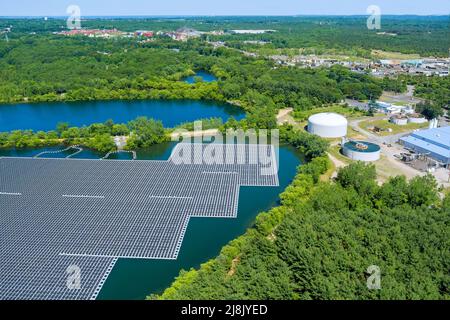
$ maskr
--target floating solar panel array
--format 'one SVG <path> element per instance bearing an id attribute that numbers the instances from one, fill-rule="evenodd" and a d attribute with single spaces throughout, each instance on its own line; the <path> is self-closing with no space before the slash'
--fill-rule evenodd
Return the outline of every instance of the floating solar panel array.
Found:
<path id="1" fill-rule="evenodd" d="M 191 217 L 213 217 L 236 218 L 240 186 L 278 186 L 278 178 L 275 151 L 271 145 L 226 145 L 178 144 L 174 149 L 169 161 L 130 161 L 12 158 L 0 158 L 0 299 L 95 299 L 118 258 L 163 259 L 177 259 L 184 235 Z M 80 287 L 72 288 L 68 285 L 72 265 L 79 269 Z"/>

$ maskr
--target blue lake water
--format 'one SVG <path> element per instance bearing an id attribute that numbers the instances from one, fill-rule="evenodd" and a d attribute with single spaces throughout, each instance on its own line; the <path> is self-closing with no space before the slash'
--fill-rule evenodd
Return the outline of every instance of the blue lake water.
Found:
<path id="1" fill-rule="evenodd" d="M 293 147 L 281 146 L 279 154 L 279 187 L 242 187 L 240 191 L 238 214 L 237 219 L 192 218 L 190 222 L 177 260 L 155 260 L 119 259 L 100 294 L 98 299 L 143 299 L 151 293 L 159 293 L 165 288 L 170 285 L 181 269 L 199 268 L 200 264 L 218 255 L 223 246 L 246 231 L 252 224 L 258 213 L 265 211 L 278 204 L 280 194 L 290 183 L 295 175 L 297 166 L 301 163 L 301 156 Z M 29 104 L 9 105 L 0 105 L 0 132 L 18 129 L 54 130 L 58 122 L 68 122 L 74 126 L 86 125 L 111 119 L 117 123 L 124 123 L 141 115 L 162 120 L 165 126 L 169 127 L 203 118 L 220 117 L 225 121 L 231 116 L 241 120 L 245 115 L 243 111 L 230 105 L 208 102 L 184 101 L 121 101 Z M 137 152 L 137 159 L 142 160 L 166 160 L 176 143 L 164 143 Z M 31 157 L 45 151 L 62 150 L 66 147 L 58 146 L 49 148 L 0 150 L 0 156 Z M 86 148 L 73 158 L 97 159 L 105 155 Z M 65 157 L 75 152 L 71 150 L 63 153 L 48 154 L 44 157 Z M 130 159 L 130 154 L 118 154 L 111 157 L 113 159 Z"/>
<path id="2" fill-rule="evenodd" d="M 198 268 L 200 264 L 218 255 L 222 247 L 235 238 L 244 233 L 253 223 L 258 213 L 268 210 L 274 206 L 278 205 L 279 195 L 291 182 L 295 175 L 297 166 L 301 163 L 302 158 L 298 151 L 289 146 L 281 146 L 279 153 L 279 187 L 241 187 L 239 199 L 238 215 L 237 219 L 205 218 L 193 218 L 190 222 L 177 260 L 155 260 L 119 259 L 97 299 L 143 299 L 151 293 L 159 293 L 170 285 L 181 269 Z M 137 151 L 138 160 L 167 160 L 175 144 L 174 142 L 156 145 L 147 149 Z M 16 156 L 31 157 L 45 150 L 53 150 L 63 149 L 66 147 L 54 147 L 50 148 L 11 150 L 0 150 L 0 156 Z M 98 159 L 105 155 L 89 150 L 85 150 L 73 158 Z M 65 157 L 75 151 L 50 155 L 54 157 Z M 120 154 L 114 157 L 120 159 L 130 159 L 129 154 Z"/>
<path id="3" fill-rule="evenodd" d="M 111 119 L 116 123 L 125 123 L 140 116 L 145 116 L 162 121 L 165 127 L 173 127 L 185 122 L 191 122 L 199 119 L 215 117 L 220 118 L 225 122 L 230 116 L 240 119 L 244 118 L 245 114 L 241 109 L 230 105 L 213 102 L 185 100 L 134 100 L 132 101 L 105 101 L 61 103 L 14 104 L 10 105 L 0 105 L 0 132 L 31 129 L 35 131 L 41 130 L 45 131 L 54 130 L 59 122 L 67 122 L 72 126 L 78 126 L 89 125 L 93 123 L 101 123 Z"/>
<path id="4" fill-rule="evenodd" d="M 195 75 L 191 76 L 185 78 L 184 81 L 191 84 L 195 83 L 195 78 L 198 77 L 202 78 L 202 81 L 205 82 L 213 82 L 218 80 L 215 76 L 207 72 L 203 71 L 198 71 Z"/>

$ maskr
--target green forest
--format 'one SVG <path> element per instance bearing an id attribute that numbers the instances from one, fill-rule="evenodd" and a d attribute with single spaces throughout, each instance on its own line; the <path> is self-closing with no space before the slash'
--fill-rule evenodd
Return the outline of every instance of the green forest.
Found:
<path id="1" fill-rule="evenodd" d="M 299 166 L 294 180 L 280 196 L 279 206 L 258 215 L 254 224 L 247 232 L 224 247 L 218 256 L 197 268 L 182 270 L 171 286 L 161 293 L 149 293 L 149 300 L 222 299 L 450 299 L 450 196 L 447 190 L 439 190 L 433 176 L 427 175 L 408 180 L 398 175 L 379 185 L 374 166 L 356 162 L 338 170 L 336 179 L 329 179 L 334 168 L 328 156 L 331 142 L 288 125 L 278 126 L 276 116 L 281 108 L 292 108 L 295 120 L 305 120 L 313 113 L 347 109 L 350 115 L 364 115 L 361 111 L 345 107 L 343 101 L 347 98 L 362 101 L 377 100 L 386 91 L 405 92 L 408 85 L 415 85 L 415 95 L 425 100 L 416 108 L 430 120 L 442 115 L 450 104 L 450 77 L 404 75 L 397 77 L 376 78 L 364 73 L 353 72 L 342 66 L 307 68 L 281 66 L 271 59 L 243 54 L 240 50 L 252 50 L 256 46 L 243 42 L 247 40 L 267 41 L 266 49 L 300 49 L 319 54 L 331 49 L 361 58 L 372 58 L 373 49 L 425 56 L 447 57 L 450 38 L 448 17 L 383 17 L 383 31 L 397 36 L 387 36 L 365 28 L 366 17 L 253 17 L 97 19 L 82 20 L 85 28 L 114 28 L 130 32 L 140 29 L 170 31 L 187 27 L 202 31 L 242 29 L 273 29 L 277 32 L 254 35 L 206 35 L 184 42 L 178 42 L 158 34 L 148 43 L 132 37 L 105 39 L 78 36 L 66 37 L 55 33 L 66 29 L 63 19 L 0 19 L 0 30 L 12 26 L 7 39 L 0 38 L 0 116 L 2 105 L 62 101 L 84 101 L 168 99 L 208 100 L 232 104 L 246 111 L 246 117 L 238 121 L 232 117 L 225 123 L 219 118 L 203 119 L 203 129 L 219 129 L 223 134 L 229 129 L 280 129 L 281 141 L 298 149 L 305 157 L 305 164 Z M 137 150 L 168 141 L 174 129 L 193 130 L 194 123 L 184 123 L 175 128 L 165 128 L 161 121 L 140 117 L 126 123 L 103 122 L 77 127 L 61 122 L 51 131 L 18 130 L 0 133 L 0 148 L 30 148 L 67 145 L 82 145 L 102 153 L 116 150 L 114 136 L 127 136 L 127 150 Z M 377 265 L 381 271 L 381 290 L 367 289 L 368 266 Z M 211 73 L 218 81 L 187 83 L 185 79 L 199 71 Z M 213 47 L 213 41 L 222 41 L 226 47 Z"/>
<path id="2" fill-rule="evenodd" d="M 374 100 L 379 98 L 384 90 L 402 92 L 406 90 L 406 84 L 417 84 L 417 95 L 431 101 L 441 107 L 449 105 L 448 77 L 408 77 L 377 79 L 365 74 L 355 73 L 343 67 L 335 66 L 331 68 L 301 69 L 293 67 L 277 67 L 274 61 L 259 57 L 247 57 L 233 47 L 240 48 L 237 44 L 249 39 L 270 41 L 273 48 L 312 48 L 330 47 L 354 54 L 354 46 L 364 51 L 356 54 L 366 56 L 365 47 L 442 56 L 445 50 L 438 48 L 448 42 L 447 21 L 442 17 L 413 18 L 405 16 L 400 26 L 396 16 L 385 20 L 385 28 L 395 30 L 399 35 L 389 40 L 360 26 L 361 18 L 321 18 L 317 17 L 279 18 L 263 18 L 203 19 L 195 18 L 182 20 L 122 19 L 108 19 L 85 20 L 85 28 L 116 28 L 126 31 L 143 29 L 171 31 L 181 27 L 191 27 L 206 31 L 239 28 L 264 28 L 277 30 L 277 32 L 259 35 L 240 35 L 204 36 L 184 42 L 177 42 L 163 36 L 157 36 L 150 42 L 142 43 L 135 38 L 98 39 L 79 36 L 69 37 L 52 34 L 64 29 L 63 21 L 55 19 L 43 20 L 0 19 L 0 26 L 12 26 L 8 41 L 0 41 L 0 103 L 14 103 L 64 101 L 161 99 L 181 99 L 210 100 L 233 103 L 245 109 L 255 127 L 273 127 L 275 114 L 279 108 L 290 107 L 299 112 L 338 103 L 347 98 L 362 100 Z M 216 76 L 219 81 L 188 83 L 182 80 L 197 71 L 207 71 Z M 215 48 L 206 41 L 225 41 L 229 47 Z M 418 48 L 430 50 L 421 53 Z M 430 31 L 434 35 L 425 37 Z"/>
<path id="3" fill-rule="evenodd" d="M 203 264 L 199 268 L 181 272 L 172 285 L 160 295 L 151 295 L 147 299 L 217 299 L 222 300 L 259 299 L 263 300 L 272 299 L 450 299 L 450 241 L 448 237 L 450 218 L 450 195 L 441 201 L 434 179 L 430 176 L 416 177 L 409 182 L 403 177 L 395 177 L 380 186 L 375 182 L 376 174 L 374 166 L 356 162 L 340 170 L 335 182 L 320 182 L 319 176 L 328 169 L 328 158 L 317 153 L 310 163 L 299 167 L 297 177 L 281 196 L 281 206 L 259 215 L 254 227 L 250 229 L 242 236 L 225 246 L 218 257 Z M 381 290 L 369 290 L 367 286 L 368 266 L 379 266 L 381 273 Z"/>
<path id="4" fill-rule="evenodd" d="M 363 74 L 357 74 L 338 66 L 328 69 L 305 70 L 294 68 L 275 68 L 272 61 L 246 57 L 231 49 L 221 48 L 214 50 L 196 41 L 178 44 L 183 49 L 179 52 L 171 50 L 172 42 L 164 39 L 149 44 L 141 45 L 126 39 L 115 41 L 85 38 L 58 38 L 49 36 L 35 39 L 25 37 L 8 43 L 0 41 L 0 102 L 7 103 L 58 101 L 102 100 L 121 99 L 131 100 L 140 99 L 179 99 L 212 100 L 233 103 L 245 109 L 250 118 L 254 118 L 258 127 L 267 127 L 263 118 L 271 118 L 272 124 L 278 108 L 293 107 L 296 111 L 307 110 L 339 102 L 346 97 L 363 100 L 375 99 L 379 97 L 384 89 L 395 88 L 403 91 L 405 83 L 389 79 L 379 80 Z M 212 82 L 198 82 L 191 84 L 182 81 L 184 77 L 194 74 L 198 70 L 207 70 L 220 80 Z"/>
<path id="5" fill-rule="evenodd" d="M 446 107 L 450 105 L 450 77 L 428 77 L 424 76 L 416 77 L 408 76 L 410 77 L 401 77 L 400 81 L 408 84 L 415 85 L 415 95 L 422 98 L 432 102 L 437 106 L 441 108 Z"/>
<path id="6" fill-rule="evenodd" d="M 231 45 L 242 48 L 250 45 L 243 45 L 241 40 L 253 40 L 270 41 L 273 48 L 312 48 L 319 53 L 323 49 L 340 49 L 354 52 L 361 56 L 369 56 L 372 49 L 410 53 L 418 53 L 425 56 L 448 56 L 448 45 L 450 41 L 448 30 L 450 22 L 448 16 L 395 16 L 383 15 L 383 32 L 398 34 L 394 37 L 386 36 L 366 28 L 367 17 L 363 11 L 361 16 L 332 16 L 316 17 L 312 16 L 270 17 L 193 17 L 171 18 L 123 18 L 83 19 L 83 27 L 89 28 L 110 29 L 115 28 L 119 30 L 130 32 L 138 30 L 173 31 L 182 28 L 193 28 L 200 31 L 246 29 L 272 29 L 278 31 L 274 33 L 258 35 L 236 35 L 208 36 L 213 41 L 217 40 L 225 41 Z M 51 18 L 47 20 L 41 19 L 26 20 L 22 19 L 0 19 L 0 28 L 14 26 L 10 38 L 14 39 L 33 32 L 40 34 L 49 34 L 66 29 L 66 21 L 62 19 Z"/>
<path id="7" fill-rule="evenodd" d="M 146 148 L 152 145 L 168 141 L 171 129 L 164 128 L 162 122 L 144 117 L 140 117 L 125 124 L 115 124 L 111 119 L 103 123 L 95 123 L 88 126 L 78 127 L 72 127 L 67 123 L 59 123 L 56 129 L 48 132 L 41 131 L 37 132 L 30 130 L 16 130 L 9 133 L 0 133 L 0 148 L 10 149 L 13 148 L 32 148 L 48 146 L 64 145 L 82 145 L 100 152 L 105 153 L 116 150 L 116 146 L 114 142 L 114 136 L 129 136 L 127 143 L 127 149 L 132 150 Z"/>

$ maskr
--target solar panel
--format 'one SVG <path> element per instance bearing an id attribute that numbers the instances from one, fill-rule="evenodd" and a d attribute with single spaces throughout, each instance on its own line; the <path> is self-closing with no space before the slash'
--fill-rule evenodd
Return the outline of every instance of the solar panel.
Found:
<path id="1" fill-rule="evenodd" d="M 209 146 L 178 144 L 168 161 L 134 161 L 14 158 L 0 158 L 0 219 L 2 230 L 0 237 L 2 246 L 0 256 L 0 299 L 90 299 L 95 298 L 118 258 L 161 259 L 177 259 L 190 217 L 210 217 L 235 218 L 237 214 L 239 187 L 243 185 L 264 186 L 278 186 L 277 168 L 271 168 L 276 162 L 273 146 L 218 145 L 217 150 L 224 153 L 227 163 L 220 163 L 214 154 L 207 154 Z M 79 267 L 82 275 L 82 285 L 80 289 L 67 289 L 67 268 L 72 265 Z M 175 155 L 183 150 L 197 160 L 190 163 L 180 163 Z M 265 155 L 272 161 L 272 165 L 253 159 Z"/>

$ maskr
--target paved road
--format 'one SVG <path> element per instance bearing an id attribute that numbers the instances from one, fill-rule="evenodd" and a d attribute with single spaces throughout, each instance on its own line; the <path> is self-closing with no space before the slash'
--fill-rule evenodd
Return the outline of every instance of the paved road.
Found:
<path id="1" fill-rule="evenodd" d="M 350 123 L 349 124 L 351 128 L 357 132 L 361 133 L 365 136 L 372 142 L 374 142 L 378 144 L 393 144 L 395 143 L 402 137 L 409 135 L 413 130 L 410 131 L 397 134 L 385 136 L 380 136 L 373 133 L 360 127 L 360 123 L 368 119 L 357 119 L 350 121 Z M 381 116 L 383 117 L 374 117 L 373 120 L 381 120 L 386 118 L 386 116 Z"/>
<path id="2" fill-rule="evenodd" d="M 387 161 L 392 165 L 392 168 L 398 169 L 398 173 L 405 175 L 408 179 L 418 176 L 422 176 L 426 174 L 417 170 L 396 159 L 394 156 L 406 151 L 397 142 L 401 137 L 409 135 L 412 131 L 388 136 L 379 136 L 360 127 L 360 123 L 367 119 L 355 119 L 348 124 L 356 131 L 367 137 L 368 141 L 376 143 L 380 145 L 382 154 L 386 156 Z M 450 186 L 448 175 L 448 170 L 444 169 L 433 174 L 439 183 L 446 187 Z M 386 117 L 377 117 L 373 119 L 378 120 Z M 391 147 L 385 146 L 390 143 Z"/>
<path id="3" fill-rule="evenodd" d="M 415 86 L 408 85 L 407 87 L 407 91 L 404 93 L 400 93 L 390 92 L 384 91 L 382 97 L 380 98 L 382 101 L 386 100 L 386 102 L 404 104 L 415 104 L 419 103 L 423 101 L 421 98 L 414 96 L 415 88 Z"/>

